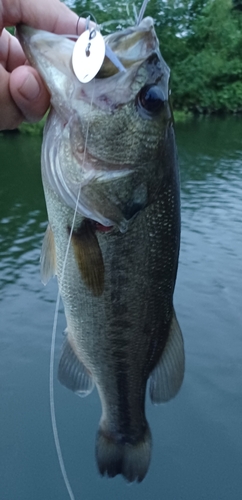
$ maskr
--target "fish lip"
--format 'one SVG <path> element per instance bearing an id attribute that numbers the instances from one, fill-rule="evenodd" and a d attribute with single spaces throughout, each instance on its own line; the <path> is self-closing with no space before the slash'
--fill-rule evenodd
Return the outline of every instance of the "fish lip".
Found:
<path id="1" fill-rule="evenodd" d="M 154 28 L 154 20 L 150 17 L 145 17 L 138 26 L 130 27 L 118 32 L 113 33 L 104 37 L 106 43 L 116 55 L 124 67 L 128 68 L 137 63 L 145 60 L 148 54 L 159 49 L 159 43 Z M 33 28 L 25 24 L 18 24 L 16 28 L 16 33 L 27 57 L 34 66 L 41 72 L 41 63 L 38 63 L 37 59 L 34 54 L 35 48 L 40 53 L 42 49 L 46 52 L 51 49 L 51 43 L 58 42 L 59 44 L 65 40 L 70 43 L 70 51 L 69 58 L 71 62 L 72 53 L 75 43 L 68 35 L 57 34 Z M 106 57 L 99 73 L 99 77 L 105 69 L 105 64 L 111 65 L 112 70 L 110 76 L 112 76 L 119 71 Z M 57 64 L 56 55 L 51 62 Z M 60 53 L 62 52 L 60 47 Z"/>
<path id="2" fill-rule="evenodd" d="M 106 57 L 98 75 L 87 85 L 81 83 L 74 74 L 72 66 L 72 54 L 75 43 L 64 35 L 59 35 L 41 30 L 22 24 L 17 25 L 17 35 L 28 60 L 35 67 L 42 77 L 51 95 L 51 103 L 59 112 L 65 122 L 70 112 L 77 113 L 77 101 L 82 100 L 88 104 L 92 103 L 100 109 L 106 111 L 113 111 L 118 107 L 135 97 L 136 91 L 134 83 L 139 69 L 152 55 L 156 54 L 166 74 L 165 78 L 169 79 L 169 70 L 159 51 L 159 43 L 154 28 L 154 22 L 152 18 L 146 16 L 138 26 L 131 27 L 124 30 L 108 35 L 105 39 L 126 70 L 125 72 L 118 72 L 117 68 Z M 61 92 L 69 102 L 68 106 L 62 105 L 60 110 L 60 100 L 63 96 L 58 99 L 58 80 L 61 81 L 62 88 Z M 92 102 L 94 90 L 95 85 L 95 95 Z M 57 49 L 59 56 L 55 57 Z M 109 89 L 107 97 L 107 84 Z"/>

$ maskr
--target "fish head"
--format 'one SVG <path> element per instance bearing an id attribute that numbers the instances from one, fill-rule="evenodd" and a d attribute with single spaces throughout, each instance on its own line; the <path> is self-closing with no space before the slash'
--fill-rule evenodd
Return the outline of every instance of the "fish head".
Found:
<path id="1" fill-rule="evenodd" d="M 159 191 L 166 169 L 163 158 L 169 128 L 172 124 L 172 116 L 169 99 L 169 68 L 161 56 L 153 19 L 147 16 L 139 25 L 115 32 L 105 38 L 105 43 L 118 58 L 124 70 L 120 72 L 109 58 L 105 57 L 102 67 L 94 79 L 88 83 L 81 83 L 75 75 L 72 65 L 72 56 L 75 42 L 68 37 L 33 29 L 24 25 L 18 26 L 18 36 L 29 61 L 41 74 L 51 95 L 52 110 L 49 116 L 45 130 L 42 154 L 42 171 L 43 175 L 67 205 L 77 209 L 84 217 L 90 218 L 105 226 L 117 226 L 121 232 L 127 230 L 130 222 L 138 212 L 153 202 Z"/>

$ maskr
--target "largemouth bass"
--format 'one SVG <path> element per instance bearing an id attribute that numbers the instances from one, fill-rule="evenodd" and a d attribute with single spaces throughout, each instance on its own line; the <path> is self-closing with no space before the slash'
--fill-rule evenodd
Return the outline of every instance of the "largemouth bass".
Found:
<path id="1" fill-rule="evenodd" d="M 50 92 L 52 108 L 45 127 L 42 151 L 42 175 L 49 220 L 49 224 L 43 245 L 41 261 L 42 280 L 45 284 L 52 275 L 57 274 L 67 322 L 67 335 L 60 361 L 58 375 L 62 384 L 83 396 L 89 394 L 96 384 L 102 406 L 102 414 L 96 442 L 96 457 L 100 473 L 112 477 L 120 473 L 129 481 L 142 481 L 148 469 L 151 455 L 151 433 L 145 415 L 145 396 L 148 378 L 150 396 L 153 403 L 164 402 L 175 396 L 181 385 L 184 372 L 184 353 L 182 336 L 173 307 L 173 295 L 177 271 L 180 234 L 179 174 L 172 116 L 169 99 L 169 69 L 161 56 L 152 18 L 145 18 L 139 25 L 106 36 L 106 42 L 127 71 L 120 71 L 106 58 L 97 76 L 87 84 L 81 84 L 73 72 L 71 58 L 75 42 L 65 37 L 22 26 L 18 27 L 18 36 L 28 58 L 42 76 Z"/>

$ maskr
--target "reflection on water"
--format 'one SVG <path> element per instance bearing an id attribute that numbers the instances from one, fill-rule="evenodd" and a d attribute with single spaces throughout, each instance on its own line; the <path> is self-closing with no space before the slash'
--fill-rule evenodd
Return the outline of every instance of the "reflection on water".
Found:
<path id="1" fill-rule="evenodd" d="M 241 203 L 242 181 L 241 170 L 242 160 L 241 119 L 232 118 L 224 120 L 199 121 L 177 126 L 177 138 L 181 168 L 182 204 L 182 238 L 179 271 L 175 298 L 177 313 L 184 333 L 186 352 L 186 376 L 182 390 L 175 400 L 161 407 L 153 407 L 147 401 L 147 412 L 153 436 L 153 458 L 147 478 L 141 485 L 128 488 L 122 479 L 106 480 L 98 477 L 94 457 L 94 440 L 100 414 L 100 404 L 96 393 L 84 400 L 77 399 L 56 382 L 56 400 L 58 424 L 66 465 L 76 497 L 80 499 L 140 499 L 155 498 L 191 500 L 240 500 L 242 487 L 241 468 L 242 441 L 241 437 L 242 323 L 241 297 L 242 293 L 242 207 Z M 43 288 L 39 274 L 39 259 L 41 242 L 46 226 L 46 214 L 39 169 L 40 140 L 11 134 L 0 137 L 1 172 L 0 193 L 0 312 L 1 316 L 0 357 L 0 380 L 1 396 L 0 415 L 1 431 L 0 476 L 0 497 L 6 500 L 51 500 L 68 498 L 60 475 L 51 432 L 48 397 L 48 372 L 50 341 L 57 289 L 55 280 Z M 57 358 L 65 322 L 61 311 L 58 325 Z"/>

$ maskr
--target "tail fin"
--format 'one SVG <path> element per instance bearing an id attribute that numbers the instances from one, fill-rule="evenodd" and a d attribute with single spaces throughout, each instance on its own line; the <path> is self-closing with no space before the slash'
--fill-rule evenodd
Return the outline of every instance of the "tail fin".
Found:
<path id="1" fill-rule="evenodd" d="M 99 428 L 96 441 L 96 457 L 99 470 L 101 474 L 111 477 L 121 474 L 130 482 L 136 481 L 140 482 L 144 479 L 149 467 L 151 455 L 151 434 L 147 423 L 146 430 L 140 440 L 133 444 L 128 442 L 124 443 L 116 440 L 105 433 L 101 427 Z"/>

